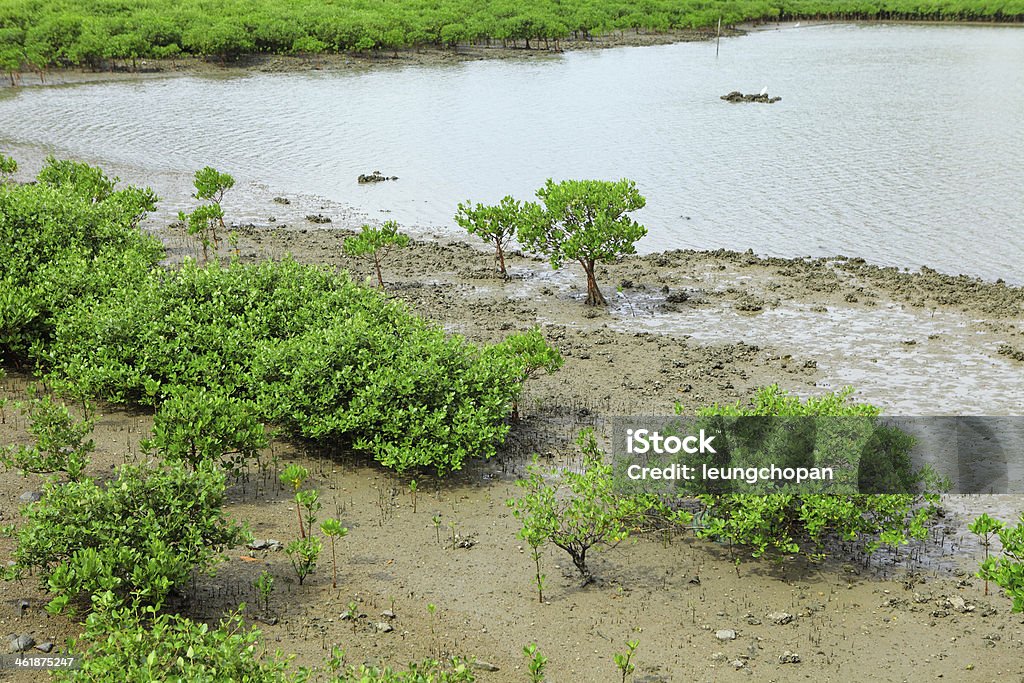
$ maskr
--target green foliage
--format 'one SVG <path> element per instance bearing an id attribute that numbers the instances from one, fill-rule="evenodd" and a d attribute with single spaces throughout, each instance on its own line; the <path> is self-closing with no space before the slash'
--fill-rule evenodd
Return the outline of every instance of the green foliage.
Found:
<path id="1" fill-rule="evenodd" d="M 93 423 L 91 419 L 77 420 L 64 405 L 55 403 L 48 395 L 40 399 L 34 399 L 21 409 L 29 415 L 29 432 L 36 438 L 32 446 L 8 446 L 0 449 L 0 461 L 7 469 L 16 468 L 26 473 L 51 473 L 61 471 L 66 472 L 72 481 L 80 481 L 91 454 L 95 447 L 92 439 L 85 439 L 92 431 Z"/>
<path id="2" fill-rule="evenodd" d="M 319 538 L 310 535 L 291 542 L 285 547 L 285 551 L 299 580 L 299 585 L 303 584 L 306 577 L 314 571 L 322 548 L 322 543 Z"/>
<path id="3" fill-rule="evenodd" d="M 992 532 L 996 532 L 1002 545 L 1001 556 L 992 558 L 988 553 L 988 543 L 986 542 L 986 556 L 977 575 L 987 581 L 993 581 L 1002 588 L 1013 601 L 1012 609 L 1015 613 L 1024 611 L 1024 513 L 1016 526 L 1005 525 L 984 515 L 971 525 L 971 531 L 989 537 Z"/>
<path id="4" fill-rule="evenodd" d="M 823 558 L 827 540 L 863 541 L 869 554 L 884 546 L 895 547 L 926 536 L 937 496 L 915 492 L 924 480 L 920 472 L 913 472 L 908 453 L 913 442 L 901 431 L 873 424 L 880 410 L 868 404 L 849 404 L 850 389 L 803 401 L 774 385 L 758 390 L 751 405 L 713 406 L 698 411 L 699 416 L 713 420 L 708 426 L 724 436 L 726 446 L 745 439 L 758 448 L 766 448 L 773 458 L 811 452 L 833 420 L 817 418 L 855 418 L 868 424 L 872 435 L 861 451 L 860 474 L 871 485 L 905 493 L 838 495 L 790 492 L 761 495 L 714 490 L 699 496 L 706 508 L 699 535 L 748 547 L 755 558 L 771 549 L 786 553 L 804 553 L 814 558 Z M 802 420 L 735 422 L 734 418 L 748 418 L 752 416 L 798 418 Z M 753 442 L 750 433 L 730 433 L 731 426 L 755 432 Z"/>
<path id="5" fill-rule="evenodd" d="M 332 588 L 337 588 L 336 539 L 345 537 L 348 533 L 349 529 L 341 525 L 339 521 L 335 519 L 326 519 L 320 526 L 322 532 L 330 539 L 332 556 Z"/>
<path id="6" fill-rule="evenodd" d="M 217 228 L 226 229 L 222 201 L 225 193 L 234 186 L 235 180 L 231 175 L 219 172 L 211 167 L 207 166 L 195 172 L 194 179 L 195 190 L 193 197 L 200 200 L 209 200 L 210 203 L 201 205 L 189 213 L 179 212 L 178 218 L 186 227 L 188 234 L 199 237 L 203 248 L 205 261 L 208 257 L 208 249 L 212 245 L 216 251 L 219 246 Z"/>
<path id="7" fill-rule="evenodd" d="M 577 442 L 586 456 L 582 472 L 565 471 L 558 483 L 549 484 L 545 475 L 552 476 L 554 472 L 545 473 L 536 463 L 529 468 L 527 477 L 516 482 L 524 493 L 518 498 L 511 498 L 506 502 L 522 525 L 518 535 L 536 549 L 543 543 L 550 542 L 570 555 L 584 583 L 592 582 L 592 576 L 586 562 L 588 551 L 595 546 L 614 547 L 629 537 L 631 531 L 654 504 L 650 497 L 625 497 L 617 495 L 614 486 L 612 466 L 604 462 L 592 430 L 581 431 Z"/>
<path id="8" fill-rule="evenodd" d="M 634 672 L 636 667 L 633 660 L 633 656 L 639 644 L 639 640 L 636 639 L 626 642 L 627 651 L 623 653 L 615 653 L 613 657 L 614 662 L 621 675 L 622 683 L 626 683 L 628 676 Z"/>
<path id="9" fill-rule="evenodd" d="M 81 669 L 56 671 L 56 681 L 186 681 L 198 683 L 222 683 L 228 681 L 245 681 L 249 683 L 281 683 L 306 680 L 302 672 L 289 676 L 286 671 L 290 659 L 279 654 L 261 658 L 259 645 L 262 633 L 254 627 L 247 629 L 239 613 L 231 614 L 214 627 L 179 615 L 158 614 L 153 610 L 114 609 L 97 609 L 86 619 L 85 632 L 74 643 L 73 652 L 81 656 Z"/>
<path id="10" fill-rule="evenodd" d="M 258 595 L 258 604 L 262 603 L 264 612 L 269 613 L 269 604 L 274 588 L 275 580 L 272 574 L 264 570 L 253 583 Z"/>
<path id="11" fill-rule="evenodd" d="M 503 277 L 507 277 L 504 252 L 523 219 L 524 213 L 522 204 L 510 196 L 505 196 L 498 204 L 489 206 L 477 203 L 474 208 L 470 201 L 458 205 L 455 222 L 470 233 L 495 246 L 495 261 L 496 269 Z"/>
<path id="12" fill-rule="evenodd" d="M 116 478 L 103 487 L 88 479 L 61 485 L 49 483 L 41 501 L 21 510 L 26 523 L 16 531 L 17 544 L 12 572 L 15 576 L 27 569 L 38 570 L 41 582 L 55 595 L 48 608 L 55 613 L 96 596 L 109 594 L 106 602 L 162 606 L 171 589 L 182 586 L 194 571 L 211 568 L 220 550 L 239 544 L 247 533 L 225 517 L 221 508 L 224 500 L 224 474 L 205 467 L 194 471 L 168 466 L 156 468 L 123 465 Z"/>
<path id="13" fill-rule="evenodd" d="M 10 176 L 17 172 L 18 166 L 16 159 L 0 154 L 0 184 L 3 184 L 7 180 L 7 176 Z"/>
<path id="14" fill-rule="evenodd" d="M 159 406 L 154 419 L 152 446 L 158 449 L 164 458 L 170 460 L 182 460 L 195 469 L 203 462 L 219 463 L 227 469 L 236 473 L 249 461 L 256 458 L 258 451 L 268 443 L 263 424 L 257 419 L 255 407 L 249 402 L 220 394 L 204 387 L 175 388 L 171 396 Z"/>
<path id="15" fill-rule="evenodd" d="M 431 659 L 426 659 L 417 663 L 410 663 L 406 670 L 394 670 L 389 667 L 381 668 L 363 665 L 348 667 L 333 679 L 331 683 L 473 683 L 476 679 L 468 662 L 459 658 L 453 658 L 447 662 Z"/>
<path id="16" fill-rule="evenodd" d="M 362 225 L 360 234 L 346 238 L 343 247 L 346 254 L 355 257 L 369 257 L 373 264 L 379 287 L 384 290 L 381 267 L 381 262 L 393 248 L 400 248 L 408 246 L 410 239 L 407 235 L 398 232 L 399 225 L 394 221 L 386 221 L 381 227 L 374 227 L 367 224 Z"/>
<path id="17" fill-rule="evenodd" d="M 541 372 L 552 373 L 558 370 L 565 361 L 558 350 L 547 343 L 538 326 L 528 331 L 510 335 L 504 340 L 490 349 L 489 353 L 494 354 L 501 360 L 510 360 L 519 372 L 515 382 L 520 387 Z M 513 399 L 512 415 L 514 419 L 519 417 L 519 396 L 517 392 Z"/>
<path id="18" fill-rule="evenodd" d="M 897 0 L 776 1 L 750 0 L 715 5 L 657 0 L 628 5 L 610 0 L 537 0 L 526 5 L 500 2 L 405 0 L 383 3 L 366 3 L 349 0 L 327 4 L 303 0 L 283 4 L 277 0 L 255 0 L 247 2 L 184 0 L 135 0 L 129 4 L 85 0 L 77 2 L 4 0 L 0 7 L 0 70 L 12 74 L 22 67 L 75 66 L 103 68 L 141 58 L 173 57 L 181 53 L 216 58 L 223 62 L 251 53 L 270 53 L 395 50 L 423 46 L 451 47 L 500 41 L 505 45 L 549 48 L 566 38 L 584 39 L 616 31 L 700 29 L 713 27 L 720 17 L 727 26 L 746 21 L 790 19 L 893 19 L 1017 21 L 1024 15 L 1020 0 L 997 0 L 986 4 L 944 0 L 923 4 Z"/>
<path id="19" fill-rule="evenodd" d="M 577 261 L 582 266 L 587 277 L 588 293 L 586 304 L 603 305 L 607 303 L 596 282 L 595 264 L 612 262 L 622 255 L 635 253 L 635 242 L 647 234 L 646 229 L 626 214 L 644 208 L 646 201 L 638 192 L 633 181 L 625 179 L 616 182 L 595 180 L 569 180 L 556 183 L 550 177 L 536 193 L 544 206 L 531 205 L 526 209 L 517 234 L 518 240 L 529 249 L 547 257 L 553 269 L 558 269 L 568 260 Z"/>
<path id="20" fill-rule="evenodd" d="M 523 647 L 523 653 L 528 659 L 528 671 L 531 683 L 543 683 L 548 658 L 541 653 L 538 647 L 535 643 L 531 643 Z"/>
<path id="21" fill-rule="evenodd" d="M 51 158 L 39 176 L 39 182 L 31 185 L 0 184 L 0 354 L 14 360 L 27 360 L 33 347 L 44 348 L 51 338 L 57 314 L 72 304 L 84 306 L 120 287 L 130 289 L 146 278 L 164 255 L 159 241 L 136 230 L 139 219 L 154 207 L 155 197 L 151 190 L 130 187 L 120 190 L 97 169 L 72 162 L 59 162 Z"/>
<path id="22" fill-rule="evenodd" d="M 398 470 L 427 465 L 442 471 L 459 468 L 466 457 L 489 457 L 509 430 L 505 420 L 520 389 L 521 367 L 505 353 L 480 349 L 411 315 L 404 307 L 329 271 L 288 260 L 253 266 L 185 263 L 180 270 L 147 277 L 140 282 L 114 283 L 102 300 L 69 302 L 56 324 L 55 340 L 38 356 L 49 369 L 48 382 L 75 395 L 98 396 L 116 402 L 159 403 L 183 386 L 204 388 L 221 396 L 252 402 L 260 421 L 274 423 L 302 438 L 334 442 L 341 440 Z"/>

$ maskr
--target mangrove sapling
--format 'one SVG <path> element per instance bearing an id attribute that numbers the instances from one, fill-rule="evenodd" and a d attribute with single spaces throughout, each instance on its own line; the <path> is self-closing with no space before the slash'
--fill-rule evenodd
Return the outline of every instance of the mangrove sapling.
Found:
<path id="1" fill-rule="evenodd" d="M 258 598 L 257 604 L 262 603 L 264 613 L 269 615 L 269 602 L 273 592 L 275 580 L 273 576 L 268 572 L 264 570 L 257 578 L 254 582 L 254 588 L 257 590 Z"/>
<path id="2" fill-rule="evenodd" d="M 294 540 L 285 547 L 285 551 L 299 580 L 300 587 L 304 582 L 305 578 L 314 571 L 319 555 L 322 550 L 322 542 L 311 534 L 306 537 Z"/>
<path id="3" fill-rule="evenodd" d="M 546 538 L 535 530 L 524 528 L 521 537 L 531 548 L 531 556 L 535 563 L 535 584 L 537 588 L 539 602 L 544 603 L 543 592 L 546 577 L 541 571 L 541 549 L 546 542 Z"/>
<path id="4" fill-rule="evenodd" d="M 624 653 L 614 653 L 614 661 L 621 675 L 621 679 L 622 683 L 626 683 L 628 676 L 634 672 L 636 667 L 633 661 L 633 656 L 639 644 L 639 640 L 636 639 L 626 642 L 627 651 Z"/>
<path id="5" fill-rule="evenodd" d="M 991 518 L 988 514 L 983 514 L 969 526 L 969 530 L 976 535 L 977 535 L 984 548 L 985 556 L 982 566 L 988 566 L 990 557 L 990 546 L 993 539 L 1005 526 L 1001 521 Z M 984 595 L 988 595 L 989 589 L 989 582 L 987 575 L 981 577 L 985 579 Z"/>
<path id="6" fill-rule="evenodd" d="M 629 537 L 631 531 L 653 505 L 654 499 L 649 496 L 621 496 L 614 490 L 613 467 L 603 462 L 603 453 L 599 450 L 592 428 L 580 432 L 577 442 L 583 451 L 584 465 L 582 472 L 565 471 L 561 483 L 548 484 L 536 458 L 528 470 L 528 477 L 516 482 L 525 492 L 520 498 L 506 501 L 523 527 L 518 533 L 521 538 L 552 543 L 569 554 L 585 586 L 594 580 L 587 565 L 587 552 L 595 546 L 612 548 Z M 559 495 L 560 489 L 567 489 L 567 495 Z"/>
<path id="7" fill-rule="evenodd" d="M 1 185 L 8 181 L 13 174 L 17 172 L 18 166 L 16 160 L 10 157 L 0 154 L 0 185 Z"/>
<path id="8" fill-rule="evenodd" d="M 297 495 L 302 485 L 308 477 L 309 474 L 306 468 L 297 464 L 291 463 L 283 470 L 279 476 L 281 483 L 289 488 Z M 303 522 L 301 507 L 297 500 L 296 510 L 298 518 L 301 538 L 305 538 L 306 534 Z"/>
<path id="9" fill-rule="evenodd" d="M 62 471 L 66 473 L 71 481 L 81 481 L 95 446 L 93 439 L 85 439 L 92 431 L 93 423 L 91 419 L 77 420 L 63 403 L 57 404 L 48 395 L 40 399 L 34 399 L 20 406 L 22 412 L 28 414 L 29 432 L 36 438 L 32 446 L 9 446 L 0 448 L 0 462 L 8 469 L 19 468 L 26 476 L 30 473 L 45 474 Z"/>
<path id="10" fill-rule="evenodd" d="M 210 200 L 219 210 L 219 224 L 221 228 L 226 228 L 223 219 L 222 201 L 225 193 L 235 185 L 234 177 L 226 173 L 221 173 L 208 166 L 195 172 L 194 181 L 195 192 L 193 197 L 200 200 Z M 215 244 L 218 242 L 215 231 L 213 237 Z"/>
<path id="11" fill-rule="evenodd" d="M 412 479 L 409 484 L 409 488 L 414 515 L 417 510 L 417 483 L 415 479 Z"/>
<path id="12" fill-rule="evenodd" d="M 432 518 L 432 522 L 434 526 L 435 530 L 436 540 L 437 544 L 440 545 L 440 534 L 441 518 L 439 514 L 435 514 Z"/>
<path id="13" fill-rule="evenodd" d="M 321 531 L 330 539 L 332 555 L 332 588 L 337 588 L 337 583 L 336 539 L 344 537 L 348 534 L 348 528 L 341 525 L 339 521 L 335 519 L 328 519 L 321 523 Z"/>
<path id="14" fill-rule="evenodd" d="M 987 581 L 991 580 L 998 584 L 1013 601 L 1012 612 L 1024 612 L 1024 513 L 1016 526 L 1005 525 L 997 531 L 1002 547 L 1001 557 L 987 557 L 980 567 L 979 576 Z"/>
<path id="15" fill-rule="evenodd" d="M 343 247 L 345 253 L 350 256 L 357 257 L 369 257 L 373 264 L 379 288 L 384 289 L 381 267 L 381 262 L 393 248 L 401 248 L 407 246 L 410 242 L 408 235 L 398 232 L 399 225 L 394 221 L 386 221 L 381 227 L 376 228 L 364 223 L 359 234 L 346 238 Z"/>
<path id="16" fill-rule="evenodd" d="M 472 234 L 495 247 L 495 261 L 496 271 L 504 278 L 508 277 L 506 268 L 504 251 L 515 234 L 517 228 L 522 221 L 523 211 L 522 204 L 510 196 L 504 196 L 497 205 L 487 206 L 478 203 L 474 208 L 469 200 L 459 204 L 455 218 L 456 223 Z"/>
<path id="17" fill-rule="evenodd" d="M 528 671 L 531 683 L 543 683 L 548 658 L 541 653 L 538 647 L 535 643 L 531 643 L 523 648 L 523 653 L 528 659 Z"/>
<path id="18" fill-rule="evenodd" d="M 620 256 L 635 253 L 635 243 L 647 234 L 647 229 L 626 215 L 644 207 L 647 200 L 637 191 L 634 181 L 625 179 L 615 182 L 595 180 L 568 180 L 557 183 L 550 179 L 535 193 L 544 205 L 529 204 L 524 208 L 517 234 L 519 242 L 532 251 L 547 257 L 553 269 L 559 270 L 566 260 L 577 261 L 584 270 L 587 280 L 587 305 L 606 305 L 607 301 L 598 287 L 595 268 L 598 263 L 612 263 Z"/>
<path id="19" fill-rule="evenodd" d="M 316 521 L 316 514 L 322 507 L 318 490 L 312 489 L 296 493 L 295 500 L 297 505 L 305 511 L 304 517 L 306 522 L 306 527 L 311 535 Z"/>

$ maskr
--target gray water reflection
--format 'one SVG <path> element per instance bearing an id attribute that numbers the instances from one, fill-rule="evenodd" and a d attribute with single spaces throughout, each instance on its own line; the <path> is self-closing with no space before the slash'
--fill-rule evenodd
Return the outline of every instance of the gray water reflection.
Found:
<path id="1" fill-rule="evenodd" d="M 208 163 L 286 192 L 311 193 L 413 224 L 449 226 L 457 201 L 494 201 L 508 192 L 527 199 L 546 177 L 633 177 L 649 200 L 640 218 L 651 228 L 642 250 L 724 247 L 780 255 L 852 253 L 883 264 L 932 267 L 1019 282 L 1024 249 L 1020 231 L 1024 202 L 1024 30 L 1012 27 L 830 25 L 760 33 L 724 41 L 717 61 L 712 44 L 697 43 L 573 53 L 542 59 L 218 78 L 174 78 L 42 89 L 0 90 L 0 143 L 42 144 L 62 153 L 160 172 L 188 173 Z M 764 86 L 784 99 L 775 105 L 731 105 L 718 99 L 729 90 L 758 91 Z M 356 175 L 378 168 L 401 179 L 369 187 L 356 185 Z"/>

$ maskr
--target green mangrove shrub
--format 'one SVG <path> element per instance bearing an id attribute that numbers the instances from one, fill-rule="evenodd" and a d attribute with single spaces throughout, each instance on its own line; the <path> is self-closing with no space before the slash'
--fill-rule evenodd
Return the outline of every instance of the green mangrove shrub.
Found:
<path id="1" fill-rule="evenodd" d="M 178 216 L 180 222 L 184 224 L 189 235 L 198 237 L 203 249 L 204 261 L 208 260 L 208 250 L 211 245 L 215 251 L 219 248 L 218 228 L 226 230 L 222 202 L 225 193 L 234 186 L 235 180 L 230 174 L 220 172 L 208 165 L 194 173 L 194 189 L 193 198 L 210 202 L 197 207 L 187 214 L 180 210 Z"/>
<path id="2" fill-rule="evenodd" d="M 986 544 L 986 556 L 977 575 L 987 582 L 992 581 L 999 585 L 1012 600 L 1012 609 L 1015 613 L 1024 611 L 1024 515 L 1023 513 L 1017 525 L 1005 525 L 995 520 L 981 522 L 979 531 L 975 531 L 978 521 L 972 527 L 972 531 L 996 532 L 1000 540 L 1002 547 L 1000 557 L 990 556 Z"/>
<path id="3" fill-rule="evenodd" d="M 474 206 L 469 200 L 458 205 L 455 220 L 458 225 L 485 242 L 495 246 L 495 269 L 504 279 L 508 277 L 505 261 L 505 251 L 523 220 L 524 212 L 522 203 L 509 196 L 505 196 L 498 204 L 489 206 L 478 203 Z"/>
<path id="4" fill-rule="evenodd" d="M 557 183 L 550 179 L 535 193 L 543 205 L 530 204 L 525 209 L 517 231 L 518 241 L 531 251 L 547 257 L 552 268 L 557 270 L 567 261 L 578 261 L 587 277 L 587 305 L 606 305 L 607 301 L 597 285 L 596 266 L 600 263 L 612 263 L 621 256 L 635 253 L 635 243 L 647 234 L 647 230 L 627 214 L 645 207 L 646 200 L 637 190 L 634 181 L 568 180 Z"/>
<path id="5" fill-rule="evenodd" d="M 381 264 L 393 248 L 405 248 L 410 242 L 410 237 L 398 231 L 399 227 L 396 221 L 390 220 L 378 228 L 364 223 L 359 234 L 345 238 L 343 248 L 345 253 L 350 256 L 357 257 L 367 257 L 372 262 L 378 285 L 381 290 L 385 289 L 382 275 Z"/>
<path id="6" fill-rule="evenodd" d="M 34 437 L 34 445 L 12 445 L 0 448 L 0 461 L 7 469 L 18 469 L 25 473 L 47 474 L 57 472 L 65 472 L 72 481 L 80 481 L 95 447 L 93 439 L 88 439 L 93 427 L 92 419 L 79 420 L 72 415 L 64 403 L 58 404 L 48 396 L 32 400 L 21 408 L 29 417 L 29 431 Z"/>
<path id="7" fill-rule="evenodd" d="M 121 287 L 128 289 L 149 277 L 165 253 L 159 241 L 137 229 L 139 219 L 154 208 L 156 199 L 151 190 L 135 188 L 115 189 L 116 179 L 108 179 L 100 170 L 75 162 L 61 162 L 51 158 L 38 176 L 37 184 L 0 184 L 0 355 L 19 364 L 44 354 L 58 316 L 72 303 L 85 306 Z"/>
<path id="8" fill-rule="evenodd" d="M 753 558 L 771 550 L 787 553 L 802 553 L 817 559 L 824 557 L 827 540 L 863 541 L 869 555 L 884 546 L 896 548 L 912 539 L 924 539 L 938 500 L 937 493 L 919 490 L 934 481 L 927 472 L 914 471 L 908 454 L 914 440 L 899 430 L 874 424 L 881 411 L 876 406 L 848 402 L 852 388 L 803 401 L 774 385 L 758 390 L 750 405 L 715 405 L 698 411 L 699 423 L 723 436 L 718 456 L 728 457 L 730 448 L 763 448 L 778 457 L 802 456 L 813 451 L 817 439 L 822 439 L 829 418 L 859 418 L 857 424 L 865 422 L 872 434 L 861 451 L 859 475 L 866 486 L 898 493 L 873 493 L 839 494 L 787 492 L 761 494 L 732 492 L 716 483 L 712 489 L 696 493 L 705 507 L 698 535 L 749 548 Z M 801 418 L 787 421 L 737 419 L 754 417 Z"/>
<path id="9" fill-rule="evenodd" d="M 263 423 L 258 420 L 256 408 L 248 401 L 227 396 L 201 386 L 197 387 L 175 387 L 170 395 L 158 408 L 154 418 L 153 437 L 146 445 L 159 451 L 165 459 L 185 461 L 193 470 L 205 462 L 213 462 L 236 474 L 268 444 Z"/>
<path id="10" fill-rule="evenodd" d="M 483 350 L 410 314 L 405 307 L 334 273 L 286 260 L 253 266 L 185 263 L 179 271 L 162 273 L 127 287 L 114 286 L 106 298 L 89 302 L 71 302 L 57 321 L 54 340 L 40 355 L 53 385 L 74 395 L 99 396 L 114 402 L 156 404 L 173 395 L 176 387 L 195 387 L 253 404 L 258 420 L 273 423 L 298 436 L 319 441 L 347 443 L 391 468 L 433 467 L 440 471 L 458 469 L 467 457 L 489 457 L 507 433 L 511 404 L 521 389 L 522 363 L 507 353 Z"/>
<path id="11" fill-rule="evenodd" d="M 32 570 L 53 596 L 47 608 L 55 614 L 80 605 L 88 606 L 93 595 L 108 594 L 115 604 L 162 606 L 171 590 L 183 585 L 194 571 L 212 568 L 221 550 L 237 545 L 247 538 L 247 532 L 226 518 L 222 509 L 225 486 L 224 474 L 207 466 L 191 471 L 172 465 L 155 467 L 122 465 L 115 479 L 102 486 L 89 479 L 60 485 L 49 482 L 40 501 L 21 510 L 25 522 L 14 532 L 17 544 L 13 554 L 14 565 L 8 572 L 9 577 L 19 577 L 27 570 Z"/>
<path id="12" fill-rule="evenodd" d="M 229 614 L 214 626 L 176 614 L 160 613 L 152 607 L 137 609 L 110 605 L 103 609 L 96 609 L 86 619 L 84 633 L 73 643 L 72 652 L 81 657 L 81 668 L 55 672 L 56 681 L 195 681 L 212 683 L 223 681 L 246 681 L 252 683 L 297 683 L 308 679 L 308 672 L 301 670 L 289 674 L 288 667 L 292 657 L 284 657 L 280 652 L 265 656 L 260 643 L 262 633 L 255 627 L 247 628 L 239 613 Z"/>

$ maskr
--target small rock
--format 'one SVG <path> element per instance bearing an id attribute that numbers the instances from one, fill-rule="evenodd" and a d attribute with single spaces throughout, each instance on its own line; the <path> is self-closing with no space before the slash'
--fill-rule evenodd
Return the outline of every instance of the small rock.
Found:
<path id="1" fill-rule="evenodd" d="M 386 622 L 378 622 L 374 624 L 377 631 L 383 633 L 392 632 L 394 629 L 392 625 Z"/>
<path id="2" fill-rule="evenodd" d="M 35 649 L 41 652 L 46 653 L 50 653 L 55 646 L 53 642 L 48 641 L 43 643 L 42 643 L 35 646 Z"/>
<path id="3" fill-rule="evenodd" d="M 780 664 L 797 664 L 801 662 L 800 656 L 796 653 L 792 653 L 787 650 L 779 657 Z"/>
<path id="4" fill-rule="evenodd" d="M 711 657 L 712 661 L 720 663 L 726 661 L 727 657 L 724 652 L 715 652 Z"/>
<path id="5" fill-rule="evenodd" d="M 777 625 L 786 625 L 793 621 L 793 615 L 783 612 L 774 612 L 766 615 L 766 618 L 773 623 Z"/>
<path id="6" fill-rule="evenodd" d="M 499 667 L 488 662 L 484 660 L 477 659 L 473 662 L 472 667 L 483 671 L 494 672 L 501 670 Z"/>
<path id="7" fill-rule="evenodd" d="M 390 610 L 385 610 L 381 612 L 381 616 L 386 618 L 389 619 L 393 619 L 397 618 L 395 612 L 389 609 Z"/>
<path id="8" fill-rule="evenodd" d="M 17 608 L 19 617 L 25 617 L 30 607 L 30 602 L 26 599 L 22 599 L 17 602 Z"/>
<path id="9" fill-rule="evenodd" d="M 291 201 L 285 197 L 278 196 L 273 198 L 273 202 L 283 205 L 290 205 Z"/>
<path id="10" fill-rule="evenodd" d="M 322 214 L 310 214 L 305 216 L 306 220 L 310 222 L 318 224 L 322 224 L 331 223 L 332 219 Z"/>
<path id="11" fill-rule="evenodd" d="M 41 492 L 35 491 L 27 491 L 22 494 L 19 498 L 20 503 L 25 504 L 29 504 L 37 502 L 41 500 L 42 496 Z"/>
<path id="12" fill-rule="evenodd" d="M 717 631 L 715 635 L 718 640 L 723 641 L 735 640 L 737 638 L 737 634 L 735 630 L 729 629 L 721 629 Z"/>
<path id="13" fill-rule="evenodd" d="M 966 603 L 963 597 L 959 596 L 954 596 L 949 599 L 951 607 L 957 611 L 963 613 L 973 612 L 975 610 L 975 606 Z"/>
<path id="14" fill-rule="evenodd" d="M 736 669 L 740 669 L 744 667 L 745 666 L 745 662 L 739 659 L 736 659 L 729 663 Z"/>
<path id="15" fill-rule="evenodd" d="M 9 644 L 9 652 L 14 653 L 25 652 L 31 649 L 37 643 L 29 634 L 22 634 L 22 635 L 12 637 Z"/>
<path id="16" fill-rule="evenodd" d="M 259 540 L 254 540 L 245 546 L 251 550 L 264 550 L 268 548 L 269 544 L 267 540 L 261 539 L 257 539 Z"/>

